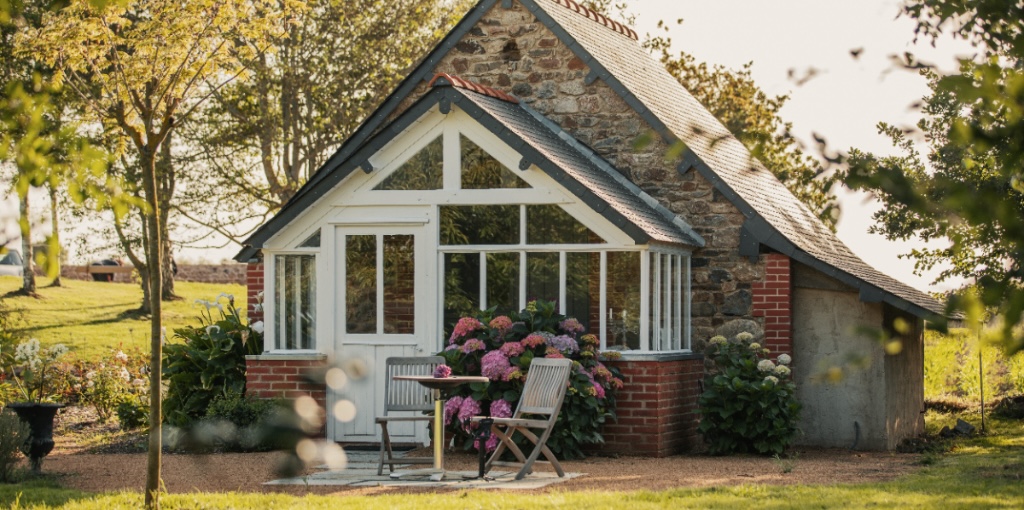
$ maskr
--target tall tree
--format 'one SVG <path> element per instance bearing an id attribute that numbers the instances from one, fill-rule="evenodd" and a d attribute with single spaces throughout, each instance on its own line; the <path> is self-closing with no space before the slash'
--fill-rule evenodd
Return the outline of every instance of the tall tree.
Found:
<path id="1" fill-rule="evenodd" d="M 169 136 L 205 99 L 244 72 L 244 63 L 266 48 L 268 39 L 282 35 L 280 2 L 257 0 L 194 0 L 186 2 L 167 0 L 137 0 L 99 6 L 79 0 L 74 0 L 58 12 L 45 16 L 42 29 L 25 31 L 24 49 L 60 71 L 57 75 L 82 98 L 87 112 L 107 129 L 120 135 L 140 174 L 144 201 L 146 259 L 144 268 L 150 297 L 151 326 L 150 427 L 145 501 L 148 508 L 159 508 L 161 437 L 161 361 L 163 333 L 161 307 L 163 261 L 160 255 L 166 235 L 162 214 L 166 191 L 161 189 L 160 153 Z"/>
<path id="2" fill-rule="evenodd" d="M 252 72 L 248 77 L 216 91 L 202 118 L 188 124 L 182 142 L 195 150 L 184 158 L 184 163 L 208 169 L 186 186 L 177 210 L 192 220 L 236 240 L 245 235 L 244 228 L 256 228 L 266 216 L 280 208 L 376 106 L 384 91 L 392 89 L 407 73 L 424 48 L 432 46 L 462 15 L 471 0 L 384 2 L 373 0 L 308 0 L 308 9 L 289 12 L 288 31 L 270 39 L 270 45 L 253 53 L 247 63 Z"/>
<path id="3" fill-rule="evenodd" d="M 931 94 L 924 100 L 923 117 L 918 126 L 928 144 L 927 167 L 905 131 L 883 123 L 880 127 L 904 153 L 899 156 L 881 157 L 851 149 L 846 185 L 871 192 L 886 205 L 876 216 L 875 230 L 893 239 L 946 238 L 950 244 L 944 248 L 911 251 L 918 269 L 926 269 L 943 262 L 951 266 L 939 274 L 939 281 L 954 275 L 972 279 L 979 293 L 961 292 L 950 304 L 976 316 L 981 307 L 995 309 L 1002 318 L 1001 336 L 1009 353 L 1024 349 L 1024 331 L 1017 327 L 1024 319 L 1024 108 L 1024 5 L 1014 0 L 912 0 L 903 7 L 903 13 L 916 21 L 916 33 L 929 39 L 948 32 L 976 43 L 981 52 L 980 59 L 962 61 L 959 72 L 943 75 L 926 67 L 924 74 L 930 80 Z M 922 67 L 909 55 L 904 65 L 914 68 Z"/>

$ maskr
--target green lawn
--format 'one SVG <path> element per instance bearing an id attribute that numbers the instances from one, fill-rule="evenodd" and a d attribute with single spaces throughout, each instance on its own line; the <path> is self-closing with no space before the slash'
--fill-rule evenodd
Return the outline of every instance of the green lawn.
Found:
<path id="1" fill-rule="evenodd" d="M 111 348 L 136 346 L 148 350 L 150 325 L 148 316 L 140 316 L 134 312 L 141 304 L 142 292 L 139 285 L 64 279 L 62 288 L 47 287 L 49 280 L 42 278 L 36 281 L 41 299 L 25 297 L 3 297 L 4 304 L 22 311 L 23 320 L 18 330 L 28 337 L 38 338 L 44 346 L 63 342 L 83 359 L 92 359 L 107 354 Z M 212 300 L 222 292 L 236 296 L 235 306 L 245 309 L 246 303 L 245 289 L 242 285 L 175 282 L 175 290 L 184 299 L 163 303 L 163 322 L 169 334 L 176 328 L 196 323 L 200 308 L 195 303 L 195 299 Z M 20 277 L 0 277 L 0 296 L 21 287 Z"/>

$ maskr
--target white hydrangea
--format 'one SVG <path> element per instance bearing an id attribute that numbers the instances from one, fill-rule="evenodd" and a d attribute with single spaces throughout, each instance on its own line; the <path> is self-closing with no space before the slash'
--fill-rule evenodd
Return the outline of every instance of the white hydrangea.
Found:
<path id="1" fill-rule="evenodd" d="M 114 359 L 118 361 L 123 363 L 128 361 L 128 357 L 123 351 L 119 350 L 114 354 Z"/>
<path id="2" fill-rule="evenodd" d="M 758 343 L 754 342 L 754 343 L 749 344 L 749 349 L 753 351 L 757 351 L 761 349 L 761 345 Z"/>
<path id="3" fill-rule="evenodd" d="M 792 361 L 790 356 L 788 354 L 782 353 L 784 354 L 780 354 L 777 358 L 777 362 L 782 365 L 789 365 Z"/>
<path id="4" fill-rule="evenodd" d="M 128 370 L 126 368 L 122 367 L 120 370 L 119 375 L 125 382 L 129 381 L 132 379 L 130 374 Z"/>
<path id="5" fill-rule="evenodd" d="M 736 335 L 736 339 L 741 342 L 748 342 L 753 339 L 753 335 L 751 333 L 747 332 L 742 332 Z"/>
<path id="6" fill-rule="evenodd" d="M 775 368 L 775 364 L 770 360 L 761 360 L 757 365 L 758 370 L 761 372 L 772 372 Z"/>
<path id="7" fill-rule="evenodd" d="M 774 376 L 769 375 L 764 378 L 764 382 L 769 382 L 773 384 L 773 385 L 778 384 L 779 380 L 779 379 Z"/>
<path id="8" fill-rule="evenodd" d="M 726 343 L 727 343 L 727 339 L 723 336 L 719 335 L 713 337 L 709 340 L 709 344 L 714 345 L 722 345 Z"/>
<path id="9" fill-rule="evenodd" d="M 781 377 L 786 377 L 790 375 L 791 371 L 788 367 L 783 365 L 779 365 L 774 368 L 773 373 Z"/>
<path id="10" fill-rule="evenodd" d="M 56 344 L 47 349 L 45 354 L 48 361 L 55 361 L 66 354 L 70 350 L 63 344 Z"/>

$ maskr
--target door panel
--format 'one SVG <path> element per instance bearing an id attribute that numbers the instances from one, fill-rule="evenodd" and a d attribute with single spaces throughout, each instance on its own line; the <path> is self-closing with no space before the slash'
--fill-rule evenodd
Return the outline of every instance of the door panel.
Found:
<path id="1" fill-rule="evenodd" d="M 351 422 L 331 421 L 328 432 L 333 440 L 346 442 L 375 442 L 380 440 L 379 428 L 374 422 L 375 417 L 383 414 L 385 378 L 384 362 L 388 357 L 429 355 L 430 346 L 426 340 L 428 329 L 423 319 L 429 311 L 429 301 L 417 297 L 417 290 L 427 288 L 432 272 L 422 226 L 336 226 L 335 236 L 336 278 L 335 351 L 341 359 L 361 358 L 371 370 L 367 377 L 359 381 L 350 381 L 340 394 L 330 393 L 329 406 L 341 398 L 352 400 L 356 408 L 355 418 Z M 388 429 L 392 440 L 398 442 L 423 442 L 427 440 L 425 424 L 395 424 Z"/>

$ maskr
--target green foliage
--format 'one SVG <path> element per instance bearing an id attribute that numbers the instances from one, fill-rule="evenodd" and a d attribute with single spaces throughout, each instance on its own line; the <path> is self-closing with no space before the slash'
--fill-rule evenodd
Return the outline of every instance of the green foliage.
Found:
<path id="1" fill-rule="evenodd" d="M 993 402 L 999 397 L 1024 393 L 1024 355 L 1008 356 L 983 335 L 979 336 L 966 329 L 950 329 L 946 335 L 932 330 L 925 331 L 925 347 L 924 386 L 925 398 L 930 400 L 955 399 L 977 402 L 981 396 L 981 385 L 979 381 L 979 348 L 982 352 L 980 363 L 984 368 L 984 390 L 986 402 Z"/>
<path id="2" fill-rule="evenodd" d="M 119 428 L 124 431 L 134 430 L 140 428 L 145 428 L 149 426 L 150 417 L 148 401 L 135 398 L 127 398 L 119 402 L 116 409 L 119 424 Z"/>
<path id="3" fill-rule="evenodd" d="M 12 411 L 5 409 L 0 414 L 0 482 L 9 483 L 17 481 L 18 475 L 17 465 L 22 456 L 21 448 L 29 437 L 29 427 Z"/>
<path id="4" fill-rule="evenodd" d="M 62 344 L 57 344 L 43 349 L 37 339 L 29 339 L 16 347 L 13 357 L 4 359 L 11 364 L 5 363 L 4 374 L 9 376 L 18 393 L 16 397 L 19 401 L 34 402 L 54 402 L 64 391 L 65 379 L 59 376 L 59 371 L 56 366 L 59 359 L 67 353 L 68 349 Z"/>
<path id="5" fill-rule="evenodd" d="M 490 379 L 490 384 L 476 384 L 460 387 L 447 402 L 445 411 L 448 428 L 461 436 L 467 449 L 474 446 L 470 431 L 462 421 L 473 415 L 481 415 L 510 416 L 520 397 L 530 364 L 534 358 L 550 357 L 569 358 L 574 361 L 570 382 L 556 426 L 547 444 L 557 457 L 569 459 L 583 457 L 582 447 L 603 442 L 600 427 L 615 416 L 615 392 L 623 385 L 616 368 L 605 366 L 600 360 L 602 355 L 597 348 L 600 343 L 596 336 L 585 333 L 577 320 L 556 313 L 555 303 L 539 300 L 529 303 L 526 310 L 492 318 L 494 310 L 479 312 L 473 317 L 463 317 L 455 327 L 447 347 L 441 354 L 454 375 L 483 375 Z M 494 437 L 487 446 L 491 450 L 497 445 Z"/>
<path id="6" fill-rule="evenodd" d="M 107 358 L 94 362 L 80 362 L 67 372 L 68 385 L 72 393 L 69 397 L 74 397 L 77 390 L 78 401 L 83 404 L 91 405 L 96 409 L 100 422 L 106 422 L 117 413 L 122 403 L 149 403 L 148 383 L 149 363 L 147 354 L 136 348 L 125 352 L 119 349 L 112 350 Z"/>
<path id="7" fill-rule="evenodd" d="M 750 333 L 740 333 L 732 342 L 718 335 L 709 341 L 705 355 L 714 361 L 716 371 L 706 378 L 704 391 L 699 398 L 700 423 L 698 429 L 708 444 L 710 452 L 717 455 L 752 452 L 767 455 L 781 455 L 790 444 L 797 431 L 796 425 L 801 405 L 795 399 L 795 385 L 792 381 L 788 355 L 780 355 L 776 360 L 778 365 L 763 356 L 768 352 L 756 343 L 750 343 Z"/>
<path id="8" fill-rule="evenodd" d="M 902 10 L 917 23 L 916 32 L 930 39 L 947 32 L 975 42 L 982 52 L 981 58 L 962 62 L 959 71 L 945 76 L 906 55 L 904 65 L 921 71 L 928 80 L 932 93 L 924 99 L 923 116 L 917 127 L 928 141 L 927 165 L 903 130 L 882 123 L 881 129 L 904 154 L 885 158 L 851 149 L 844 181 L 851 188 L 869 191 L 883 201 L 874 230 L 892 239 L 948 239 L 948 246 L 912 251 L 918 271 L 942 264 L 949 266 L 940 273 L 939 280 L 955 276 L 976 281 L 976 292 L 961 292 L 950 300 L 950 309 L 963 310 L 974 325 L 982 323 L 981 308 L 994 309 L 1002 319 L 1000 337 L 1009 354 L 1024 348 L 1024 332 L 1017 327 L 1024 314 L 1024 67 L 1024 32 L 1019 28 L 1024 21 L 1018 3 L 1006 0 L 963 1 L 957 0 L 910 0 Z"/>
<path id="9" fill-rule="evenodd" d="M 273 427 L 273 418 L 280 407 L 277 402 L 232 392 L 227 395 L 215 397 L 208 408 L 204 421 L 215 426 L 226 424 L 231 424 L 216 442 L 217 447 L 232 451 L 259 451 L 271 449 L 275 446 L 274 438 L 270 437 L 269 433 Z"/>
<path id="10" fill-rule="evenodd" d="M 163 377 L 167 382 L 167 390 L 164 402 L 164 420 L 174 426 L 186 428 L 205 415 L 210 403 L 218 396 L 224 397 L 233 394 L 245 394 L 245 356 L 262 352 L 262 336 L 240 317 L 240 310 L 234 307 L 233 297 L 222 295 L 213 302 L 202 302 L 207 308 L 199 317 L 199 326 L 175 329 L 175 338 L 184 339 L 184 343 L 167 344 L 164 348 Z M 227 308 L 220 302 L 223 297 L 227 302 Z M 214 309 L 218 316 L 215 320 Z"/>

